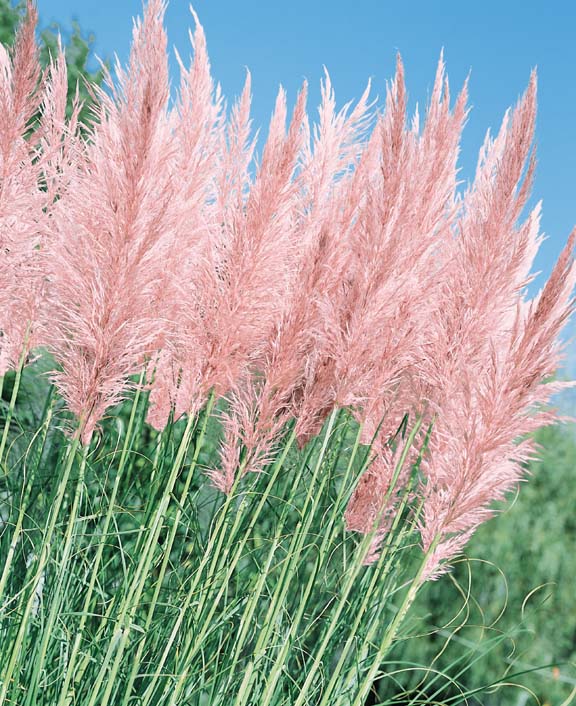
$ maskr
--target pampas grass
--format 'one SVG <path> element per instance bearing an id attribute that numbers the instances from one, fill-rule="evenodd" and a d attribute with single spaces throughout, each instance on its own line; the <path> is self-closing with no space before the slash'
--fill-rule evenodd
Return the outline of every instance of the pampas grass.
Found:
<path id="1" fill-rule="evenodd" d="M 170 107 L 163 1 L 149 0 L 143 20 L 135 23 L 130 62 L 108 73 L 89 125 L 79 125 L 80 104 L 66 120 L 66 67 L 61 55 L 42 76 L 34 41 L 35 11 L 31 2 L 12 55 L 0 53 L 0 99 L 9 118 L 0 126 L 1 186 L 0 345 L 2 372 L 16 374 L 0 442 L 3 477 L 0 596 L 0 704 L 108 706 L 194 704 L 248 706 L 362 705 L 378 677 L 393 678 L 383 667 L 422 584 L 445 573 L 479 524 L 492 515 L 492 503 L 516 488 L 535 449 L 527 434 L 557 418 L 543 407 L 562 384 L 549 381 L 561 358 L 560 333 L 574 307 L 574 231 L 541 295 L 528 301 L 525 290 L 540 237 L 538 207 L 521 222 L 533 175 L 536 75 L 494 139 L 486 137 L 475 180 L 463 196 L 457 191 L 457 155 L 466 115 L 467 85 L 452 105 L 442 57 L 425 117 L 407 122 L 404 71 L 400 58 L 381 113 L 370 102 L 369 85 L 356 105 L 337 109 L 328 73 L 324 78 L 318 125 L 310 126 L 304 84 L 289 119 L 285 92 L 278 94 L 261 160 L 252 173 L 250 78 L 229 116 L 211 76 L 204 32 L 195 15 L 194 60 L 182 72 L 178 100 Z M 21 393 L 34 381 L 34 405 Z"/>

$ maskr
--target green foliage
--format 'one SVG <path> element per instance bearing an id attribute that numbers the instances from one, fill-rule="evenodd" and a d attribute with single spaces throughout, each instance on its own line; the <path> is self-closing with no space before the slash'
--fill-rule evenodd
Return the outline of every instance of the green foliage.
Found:
<path id="1" fill-rule="evenodd" d="M 80 117 L 84 121 L 90 117 L 90 113 L 93 102 L 89 88 L 90 84 L 101 85 L 103 78 L 102 70 L 91 71 L 87 66 L 94 40 L 93 35 L 85 36 L 78 23 L 74 22 L 72 26 L 72 32 L 62 34 L 62 39 L 68 70 L 68 104 L 67 111 L 69 116 L 72 109 L 72 105 L 78 85 L 78 94 L 83 106 Z M 0 42 L 7 46 L 12 45 L 18 24 L 25 7 L 24 0 L 14 4 L 9 0 L 0 0 Z M 61 31 L 58 24 L 54 24 L 44 29 L 39 33 L 40 59 L 43 66 L 47 65 L 51 56 L 55 56 L 58 49 L 58 35 Z"/>
<path id="2" fill-rule="evenodd" d="M 5 558 L 20 523 L 18 539 L 0 599 L 0 665 L 16 656 L 9 699 L 25 706 L 57 703 L 64 690 L 75 695 L 75 704 L 89 705 L 93 692 L 122 705 L 132 695 L 148 703 L 167 704 L 173 689 L 181 690 L 187 704 L 295 704 L 300 693 L 308 694 L 301 704 L 328 704 L 351 704 L 407 594 L 401 582 L 413 580 L 419 558 L 411 525 L 394 530 L 386 559 L 374 569 L 358 565 L 358 543 L 342 529 L 341 515 L 359 469 L 368 460 L 367 449 L 356 445 L 356 427 L 345 414 L 332 418 L 332 428 L 302 453 L 287 444 L 280 460 L 259 477 L 246 478 L 227 500 L 207 484 L 205 473 L 217 463 L 222 400 L 204 430 L 202 423 L 186 429 L 181 420 L 160 436 L 143 424 L 146 396 L 127 401 L 105 421 L 101 436 L 86 455 L 73 451 L 63 432 L 71 422 L 45 376 L 49 364 L 42 357 L 23 375 L 9 435 L 2 487 L 0 553 Z M 533 476 L 515 501 L 475 535 L 464 558 L 449 576 L 424 587 L 392 649 L 372 676 L 377 684 L 366 704 L 470 703 L 485 706 L 518 706 L 529 703 L 561 704 L 569 698 L 576 680 L 574 639 L 576 618 L 569 610 L 576 581 L 576 561 L 564 550 L 575 540 L 573 473 L 576 445 L 570 432 L 553 426 L 538 433 L 543 460 L 531 466 Z M 70 472 L 54 523 L 49 554 L 40 573 L 34 571 L 67 464 Z M 6 419 L 16 378 L 12 372 L 4 378 L 1 405 Z M 70 677 L 70 655 L 83 680 Z M 28 605 L 28 627 L 21 633 L 21 618 Z M 113 645 L 125 644 L 117 661 Z"/>
<path id="3" fill-rule="evenodd" d="M 6 701 L 24 706 L 75 703 L 84 706 L 99 704 L 171 704 L 176 693 L 181 703 L 240 706 L 461 703 L 506 706 L 526 704 L 531 690 L 549 704 L 560 704 L 573 690 L 574 670 L 562 663 L 573 659 L 575 622 L 565 608 L 571 605 L 576 565 L 561 549 L 574 538 L 572 477 L 576 446 L 571 436 L 557 427 L 538 432 L 544 459 L 512 507 L 479 531 L 467 553 L 496 562 L 460 561 L 451 575 L 426 586 L 401 625 L 421 558 L 407 503 L 392 530 L 380 563 L 371 567 L 361 566 L 362 545 L 343 530 L 342 513 L 361 467 L 369 461 L 369 449 L 357 444 L 357 428 L 347 414 L 334 415 L 324 433 L 301 452 L 294 448 L 289 430 L 276 459 L 261 476 L 246 477 L 227 499 L 208 485 L 205 474 L 217 463 L 222 400 L 212 414 L 187 425 L 183 419 L 160 435 L 143 424 L 147 395 L 139 394 L 111 412 L 89 450 L 82 452 L 64 432 L 72 422 L 46 377 L 47 364 L 43 357 L 25 370 L 10 424 L 1 487 L 0 553 L 4 560 L 0 578 L 0 668 L 7 684 Z M 5 376 L 0 407 L 6 420 L 17 378 Z M 502 682 L 520 683 L 522 690 L 501 686 Z"/>
<path id="4" fill-rule="evenodd" d="M 539 431 L 543 460 L 532 467 L 534 476 L 513 504 L 478 532 L 467 553 L 484 560 L 461 560 L 451 575 L 424 587 L 399 633 L 396 624 L 421 559 L 413 526 L 401 513 L 385 548 L 384 559 L 375 567 L 362 567 L 358 543 L 343 530 L 342 513 L 360 468 L 369 460 L 369 450 L 357 444 L 357 429 L 346 414 L 332 417 L 329 429 L 303 452 L 295 450 L 288 435 L 276 461 L 261 476 L 244 479 L 227 499 L 208 485 L 205 474 L 217 461 L 222 400 L 214 414 L 186 427 L 182 420 L 160 435 L 143 424 L 146 400 L 141 393 L 112 412 L 89 451 L 82 454 L 63 433 L 71 421 L 47 379 L 44 356 L 24 373 L 10 424 L 1 489 L 0 553 L 4 560 L 12 552 L 9 571 L 0 576 L 0 665 L 12 684 L 7 694 L 12 704 L 66 704 L 64 694 L 74 694 L 74 703 L 91 706 L 96 694 L 110 704 L 138 703 L 169 704 L 171 693 L 180 693 L 184 703 L 278 705 L 471 703 L 486 706 L 520 706 L 532 698 L 529 689 L 543 702 L 558 704 L 568 698 L 576 681 L 574 643 L 576 620 L 569 609 L 576 577 L 576 562 L 563 549 L 575 541 L 573 473 L 576 445 L 570 433 L 555 427 Z M 3 381 L 1 408 L 7 420 L 16 378 L 12 372 Z M 362 685 L 375 681 L 377 686 L 367 700 L 354 701 Z M 501 686 L 502 682 L 518 683 L 522 689 Z M 391 652 L 387 635 L 397 638 Z"/>
<path id="5" fill-rule="evenodd" d="M 205 475 L 214 466 L 220 431 L 219 410 L 211 414 L 211 402 L 199 419 L 181 420 L 158 434 L 143 424 L 147 395 L 140 393 L 112 412 L 89 448 L 81 449 L 74 437 L 63 434 L 72 421 L 46 379 L 41 359 L 4 385 L 2 410 L 9 427 L 1 477 L 0 586 L 0 703 L 27 706 L 78 704 L 82 706 L 201 704 L 209 706 L 361 706 L 415 594 L 419 568 L 424 564 L 406 494 L 377 563 L 366 567 L 362 561 L 372 538 L 357 539 L 344 531 L 342 516 L 356 478 L 370 458 L 369 449 L 359 444 L 358 428 L 346 413 L 333 413 L 322 434 L 301 451 L 294 448 L 295 434 L 288 429 L 276 457 L 261 474 L 248 474 L 227 497 L 212 489 Z M 10 404 L 19 381 L 20 389 L 17 406 Z M 406 435 L 406 451 L 414 437 Z M 403 443 L 401 432 L 393 443 Z"/>

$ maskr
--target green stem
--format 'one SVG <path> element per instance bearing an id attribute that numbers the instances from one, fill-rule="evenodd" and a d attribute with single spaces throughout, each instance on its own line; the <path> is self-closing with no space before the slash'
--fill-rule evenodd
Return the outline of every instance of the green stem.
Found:
<path id="1" fill-rule="evenodd" d="M 294 577 L 301 551 L 324 486 L 328 479 L 327 475 L 318 488 L 316 484 L 321 463 L 318 463 L 308 485 L 308 490 L 303 507 L 300 513 L 302 517 L 306 518 L 304 524 L 299 522 L 294 532 L 289 546 L 286 552 L 286 557 L 282 562 L 282 569 L 267 612 L 258 631 L 258 640 L 254 649 L 254 656 L 248 666 L 246 674 L 251 678 L 254 663 L 258 661 L 259 655 L 267 641 L 263 638 L 271 633 L 276 617 L 276 607 L 283 604 L 291 581 Z M 219 695 L 227 691 L 236 675 L 236 671 L 247 632 L 256 609 L 264 586 L 263 578 L 255 590 L 251 592 L 244 615 L 241 621 L 242 631 L 234 652 L 231 665 L 227 667 L 230 675 L 219 691 Z M 279 544 L 280 535 L 284 530 L 292 503 L 288 499 L 283 505 L 277 528 L 275 540 L 269 552 L 273 553 Z M 299 487 L 308 461 L 308 456 L 306 462 L 301 464 L 292 481 L 289 495 L 290 499 Z M 251 680 L 245 678 L 243 686 L 238 692 L 238 698 L 250 695 Z M 309 510 L 311 502 L 314 509 Z M 262 577 L 266 578 L 267 570 Z"/>
<path id="2" fill-rule="evenodd" d="M 352 706 L 363 706 L 383 660 L 391 646 L 405 618 L 408 611 L 412 605 L 422 584 L 422 578 L 429 559 L 437 546 L 438 540 L 436 539 L 432 544 L 424 556 L 421 562 L 418 570 L 394 618 L 387 629 L 370 668 L 366 674 L 360 686 L 353 702 Z"/>
<path id="3" fill-rule="evenodd" d="M 363 566 L 363 562 L 372 541 L 375 532 L 379 527 L 380 514 L 376 519 L 372 532 L 366 535 L 361 544 L 355 563 L 348 575 L 341 594 L 332 614 L 327 622 L 327 628 L 319 646 L 315 651 L 313 660 L 299 695 L 293 706 L 302 706 L 309 697 L 309 691 L 321 667 L 324 654 L 335 632 L 338 628 L 340 616 L 348 603 L 348 597 Z M 400 469 L 404 464 L 411 446 L 421 425 L 421 419 L 416 422 L 407 440 L 397 464 L 394 475 L 395 480 L 399 477 Z M 381 512 L 385 510 L 385 505 L 383 505 Z M 392 492 L 392 486 L 387 496 Z"/>
<path id="4" fill-rule="evenodd" d="M 20 359 L 19 364 L 15 372 L 15 378 L 8 411 L 0 443 L 0 467 L 4 467 L 4 454 L 6 445 L 18 395 L 26 356 L 24 352 Z M 5 474 L 9 471 L 6 467 L 4 470 Z"/>
<path id="5" fill-rule="evenodd" d="M 134 423 L 139 402 L 144 373 L 140 377 L 140 383 L 135 393 L 128 425 L 125 436 L 118 468 L 108 505 L 103 527 L 99 537 L 98 545 L 92 568 L 89 584 L 85 596 L 80 619 L 66 670 L 66 676 L 60 694 L 57 706 L 63 706 L 73 698 L 72 694 L 68 694 L 71 681 L 75 674 L 75 668 L 85 628 L 103 554 L 108 536 L 110 524 L 114 513 L 116 500 L 129 452 L 132 445 Z"/>
<path id="6" fill-rule="evenodd" d="M 192 480 L 195 474 L 200 454 L 204 441 L 210 416 L 215 402 L 213 394 L 208 403 L 201 428 L 195 446 L 192 460 L 182 493 L 179 500 L 168 540 L 163 547 L 164 554 L 151 603 L 149 607 L 144 627 L 144 632 L 147 637 L 156 608 L 173 547 Z M 137 675 L 146 641 L 145 636 L 140 642 L 135 656 L 123 699 L 122 706 L 126 706 L 130 700 L 132 689 Z"/>
<path id="7" fill-rule="evenodd" d="M 235 492 L 243 474 L 239 471 L 235 484 L 220 510 L 218 521 L 205 550 L 204 555 L 189 588 L 184 602 L 151 682 L 146 689 L 141 706 L 147 706 L 152 697 L 163 666 L 198 587 L 199 582 L 203 578 L 203 585 L 209 587 L 199 603 L 196 618 L 198 623 L 209 594 L 214 574 L 220 558 L 220 551 L 225 536 L 229 540 L 234 536 L 242 518 L 241 509 L 237 511 L 231 533 L 227 533 L 228 511 L 235 497 Z M 227 568 L 227 572 L 217 596 L 212 602 L 208 618 L 202 622 L 202 628 L 192 644 L 188 642 L 182 650 L 185 666 L 182 670 L 176 686 L 171 694 L 171 704 L 177 698 L 184 684 L 188 670 L 188 666 L 200 647 L 209 627 L 211 618 L 217 609 L 227 583 L 227 579 L 233 572 L 247 541 L 277 479 L 290 448 L 295 439 L 295 434 L 293 430 L 280 456 L 274 463 L 269 480 L 255 511 L 251 516 L 250 525 Z M 203 577 L 203 568 L 210 562 L 207 576 Z"/>
<path id="8" fill-rule="evenodd" d="M 4 663 L 4 667 L 0 676 L 0 706 L 4 705 L 9 686 L 11 685 L 15 667 L 19 657 L 23 652 L 25 637 L 27 632 L 36 594 L 36 589 L 46 567 L 51 550 L 51 545 L 58 517 L 65 495 L 68 483 L 73 466 L 76 453 L 80 442 L 78 430 L 75 434 L 69 447 L 64 469 L 60 479 L 54 500 L 51 507 L 35 572 L 31 582 L 30 593 L 21 617 L 19 628 L 9 659 Z"/>
<path id="9" fill-rule="evenodd" d="M 114 631 L 105 656 L 94 683 L 91 687 L 91 696 L 87 706 L 106 706 L 109 701 L 130 635 L 134 618 L 153 560 L 158 538 L 163 526 L 175 483 L 191 442 L 195 418 L 190 415 L 168 478 L 159 504 L 152 518 L 146 542 L 140 554 L 140 559 L 135 571 L 133 580 L 120 608 L 120 613 L 115 623 Z M 100 697 L 100 690 L 105 679 L 106 684 L 102 697 Z M 208 404 L 213 405 L 213 392 Z"/>
<path id="10" fill-rule="evenodd" d="M 264 656 L 270 641 L 274 635 L 273 628 L 284 606 L 290 585 L 297 577 L 297 573 L 305 543 L 309 538 L 309 531 L 322 498 L 324 489 L 331 479 L 330 474 L 324 474 L 318 487 L 316 485 L 327 449 L 333 423 L 335 419 L 335 414 L 330 419 L 326 435 L 310 481 L 307 496 L 301 514 L 304 519 L 304 523 L 298 525 L 287 553 L 287 558 L 281 578 L 262 627 L 254 652 L 235 702 L 235 706 L 244 706 L 250 697 L 253 682 L 257 675 L 256 666 Z M 311 573 L 299 604 L 299 608 L 290 628 L 288 635 L 281 639 L 281 648 L 266 680 L 265 691 L 258 703 L 267 704 L 271 702 L 278 682 L 286 663 L 286 657 L 306 608 L 309 596 L 315 581 L 319 564 L 326 555 L 332 535 L 332 527 L 326 527 L 315 568 Z M 347 490 L 347 481 L 352 469 L 353 461 L 357 451 L 360 435 L 360 430 L 357 435 L 352 454 L 335 504 L 338 508 Z M 337 513 L 331 513 L 334 520 Z"/>
<path id="11" fill-rule="evenodd" d="M 392 563 L 402 545 L 403 539 L 411 534 L 413 527 L 403 527 L 396 533 L 401 520 L 404 516 L 404 512 L 412 487 L 411 483 L 407 488 L 402 502 L 396 513 L 390 532 L 390 536 L 395 537 L 394 541 L 383 548 L 360 607 L 356 612 L 354 621 L 348 632 L 348 638 L 343 648 L 338 662 L 331 675 L 330 679 L 323 692 L 322 699 L 319 706 L 329 706 L 334 690 L 340 685 L 339 693 L 343 693 L 342 688 L 339 682 L 340 675 L 351 651 L 358 639 L 358 629 L 371 604 L 375 603 L 384 607 L 388 592 L 387 581 Z M 361 654 L 365 646 L 371 643 L 372 631 L 369 631 L 358 651 Z M 383 583 L 383 588 L 380 595 L 376 595 L 379 581 Z M 357 675 L 357 667 L 355 663 L 350 669 Z M 356 661 L 360 664 L 364 660 L 360 658 Z M 380 619 L 376 619 L 373 623 L 378 624 Z"/>
<path id="12" fill-rule="evenodd" d="M 2 603 L 15 552 L 22 532 L 24 519 L 28 510 L 28 504 L 38 468 L 42 458 L 49 427 L 51 422 L 53 411 L 52 395 L 49 394 L 43 415 L 42 425 L 38 433 L 41 434 L 41 438 L 40 449 L 38 453 L 38 458 L 33 470 L 29 474 L 26 486 L 19 506 L 18 515 L 12 535 L 9 546 L 0 580 L 0 616 L 2 615 L 3 609 Z"/>
<path id="13" fill-rule="evenodd" d="M 339 693 L 346 693 L 347 685 L 353 680 L 350 676 L 357 677 L 358 672 L 356 664 L 351 665 L 348 671 L 348 675 L 344 677 L 344 685 L 339 684 L 339 678 L 352 647 L 357 643 L 358 629 L 370 603 L 374 601 L 379 606 L 385 605 L 389 593 L 388 580 L 393 561 L 403 546 L 403 541 L 413 533 L 422 506 L 421 502 L 416 509 L 412 520 L 407 523 L 405 513 L 413 490 L 418 480 L 418 471 L 424 454 L 428 446 L 433 424 L 431 422 L 413 469 L 409 482 L 404 490 L 402 500 L 396 510 L 393 522 L 388 534 L 390 539 L 381 550 L 377 565 L 361 606 L 357 613 L 353 624 L 349 631 L 349 637 L 342 651 L 338 662 L 325 689 L 319 706 L 327 706 L 334 691 L 338 688 Z M 373 642 L 374 636 L 380 621 L 377 616 L 357 650 L 358 657 L 356 663 L 364 663 L 369 647 Z M 374 599 L 374 595 L 379 581 L 383 584 L 382 589 Z M 386 493 L 385 502 L 390 497 L 390 493 Z"/>
<path id="14" fill-rule="evenodd" d="M 65 580 L 70 574 L 69 563 L 81 501 L 84 482 L 84 477 L 88 451 L 89 448 L 87 444 L 83 449 L 82 457 L 72 505 L 65 535 L 63 552 L 54 593 L 51 598 L 51 604 L 48 618 L 42 629 L 42 637 L 37 652 L 32 659 L 33 669 L 31 680 L 27 689 L 25 706 L 34 706 L 36 702 L 36 696 L 41 672 L 43 668 L 50 639 L 64 599 L 63 585 Z"/>

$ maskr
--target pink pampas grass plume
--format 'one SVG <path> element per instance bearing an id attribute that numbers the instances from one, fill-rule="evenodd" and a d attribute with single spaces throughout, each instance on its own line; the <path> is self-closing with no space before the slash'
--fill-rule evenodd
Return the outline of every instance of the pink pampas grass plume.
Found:
<path id="1" fill-rule="evenodd" d="M 151 305 L 157 298 L 162 279 L 163 255 L 172 248 L 179 215 L 171 207 L 175 191 L 170 166 L 175 150 L 167 104 L 169 92 L 165 34 L 162 25 L 164 5 L 160 0 L 152 0 L 147 7 L 143 22 L 135 22 L 133 43 L 127 71 L 116 65 L 118 86 L 107 76 L 110 93 L 99 89 L 100 106 L 88 139 L 77 151 L 75 165 L 65 197 L 58 201 L 48 249 L 48 303 L 43 333 L 61 368 L 53 377 L 69 407 L 79 420 L 82 440 L 87 443 L 107 408 L 120 400 L 126 392 L 129 376 L 137 373 L 155 347 L 161 326 Z"/>
<path id="2" fill-rule="evenodd" d="M 496 140 L 486 137 L 474 183 L 459 205 L 455 192 L 455 168 L 459 131 L 450 129 L 446 109 L 439 100 L 442 82 L 437 79 L 428 120 L 444 138 L 436 139 L 432 130 L 400 151 L 404 134 L 389 113 L 390 127 L 383 133 L 397 156 L 389 162 L 388 190 L 377 203 L 386 205 L 388 196 L 395 230 L 402 232 L 404 191 L 414 185 L 393 189 L 396 164 L 403 164 L 397 179 L 410 172 L 410 163 L 401 163 L 411 151 L 422 150 L 427 165 L 434 161 L 427 149 L 439 148 L 438 159 L 448 145 L 451 157 L 431 171 L 427 188 L 410 193 L 409 206 L 421 203 L 424 210 L 411 211 L 411 233 L 426 232 L 425 224 L 432 225 L 433 238 L 404 239 L 398 262 L 408 253 L 414 262 L 398 280 L 397 292 L 386 298 L 395 305 L 402 302 L 403 287 L 426 283 L 426 307 L 414 299 L 394 325 L 386 326 L 385 352 L 395 339 L 402 358 L 386 353 L 377 369 L 382 376 L 371 381 L 378 393 L 359 406 L 358 415 L 364 424 L 366 442 L 382 420 L 381 439 L 389 438 L 403 413 L 408 411 L 423 415 L 425 421 L 435 418 L 429 452 L 421 466 L 424 476 L 419 492 L 425 501 L 419 524 L 424 549 L 430 552 L 424 578 L 436 578 L 466 543 L 477 526 L 492 515 L 491 503 L 504 497 L 523 476 L 522 464 L 533 456 L 534 446 L 524 435 L 555 419 L 554 414 L 540 408 L 562 384 L 546 382 L 559 363 L 561 351 L 557 336 L 573 310 L 571 295 L 575 280 L 572 235 L 543 293 L 533 302 L 523 301 L 534 257 L 542 239 L 539 233 L 539 204 L 522 224 L 517 223 L 529 194 L 535 162 L 531 152 L 536 110 L 536 78 L 532 75 L 528 90 L 513 113 L 507 114 Z M 376 454 L 376 461 L 360 481 L 346 513 L 347 528 L 366 533 L 381 512 L 384 518 L 393 511 L 394 499 L 389 495 L 390 467 L 385 455 Z M 334 355 L 337 380 L 346 381 L 345 361 L 356 345 L 365 341 L 357 332 L 341 356 Z M 435 187 L 434 174 L 444 174 L 436 197 L 428 206 L 419 198 Z M 402 104 L 403 86 L 397 83 L 388 99 L 392 107 Z M 454 111 L 455 125 L 461 126 L 466 110 L 459 100 Z M 377 546 L 386 533 L 383 522 L 370 558 L 377 559 Z M 382 351 L 374 342 L 368 355 L 354 359 L 370 360 L 371 351 Z M 350 387 L 357 396 L 364 386 L 356 384 Z M 425 264 L 423 279 L 418 273 L 419 263 Z M 407 471 L 399 480 L 400 488 L 409 476 Z M 403 321 L 410 322 L 402 341 Z"/>
<path id="3" fill-rule="evenodd" d="M 432 296 L 438 277 L 435 251 L 450 233 L 455 214 L 454 191 L 459 139 L 466 113 L 464 90 L 451 113 L 442 61 L 439 67 L 428 117 L 423 133 L 419 136 L 417 121 L 406 127 L 406 99 L 402 64 L 399 58 L 396 78 L 388 92 L 385 111 L 360 157 L 357 167 L 341 196 L 346 219 L 341 230 L 347 254 L 338 260 L 339 271 L 332 289 L 324 289 L 319 302 L 319 323 L 316 351 L 316 372 L 309 373 L 307 397 L 314 399 L 314 390 L 331 389 L 332 405 L 351 406 L 360 414 L 381 398 L 390 394 L 398 379 L 416 357 L 421 338 L 419 334 L 426 325 L 426 305 L 420 293 L 425 290 Z"/>
<path id="4" fill-rule="evenodd" d="M 427 407 L 419 367 L 427 341 L 430 309 L 440 292 L 442 265 L 439 255 L 445 242 L 450 240 L 457 215 L 456 186 L 456 165 L 462 128 L 467 114 L 465 87 L 451 110 L 448 86 L 441 57 L 425 122 L 421 134 L 417 116 L 410 126 L 406 125 L 406 96 L 402 64 L 399 58 L 396 77 L 388 92 L 385 112 L 379 121 L 373 142 L 380 159 L 360 163 L 353 188 L 363 193 L 359 214 L 350 235 L 353 268 L 348 271 L 348 290 L 340 300 L 344 308 L 339 313 L 332 304 L 338 298 L 330 296 L 325 338 L 332 341 L 336 399 L 342 404 L 351 405 L 363 426 L 363 441 L 369 444 L 377 430 L 375 449 L 379 449 L 374 463 L 365 474 L 351 499 L 346 515 L 347 528 L 365 532 L 383 511 L 385 515 L 391 513 L 410 473 L 403 473 L 393 494 L 387 497 L 392 470 L 385 445 L 396 431 L 405 413 L 422 414 Z M 381 507 L 384 497 L 389 505 L 387 510 Z"/>
<path id="5" fill-rule="evenodd" d="M 189 68 L 185 68 L 182 59 L 178 56 L 181 73 L 180 91 L 173 112 L 176 145 L 175 170 L 179 189 L 174 201 L 182 210 L 182 228 L 178 230 L 177 245 L 165 253 L 163 278 L 158 301 L 158 317 L 164 322 L 165 334 L 161 342 L 161 349 L 153 361 L 154 373 L 147 420 L 158 430 L 164 427 L 173 408 L 177 419 L 183 413 L 195 414 L 204 402 L 212 384 L 203 374 L 203 363 L 208 342 L 204 322 L 210 311 L 205 307 L 206 286 L 210 290 L 213 285 L 204 275 L 211 263 L 214 233 L 219 226 L 218 182 L 222 173 L 222 141 L 225 128 L 222 97 L 212 78 L 204 31 L 194 12 L 195 30 L 190 36 L 194 56 Z M 243 162 L 234 161 L 236 169 Z"/>
<path id="6" fill-rule="evenodd" d="M 308 366 L 313 359 L 317 332 L 320 327 L 318 302 L 330 279 L 338 276 L 338 269 L 331 266 L 332 260 L 345 257 L 346 247 L 339 231 L 338 212 L 341 204 L 338 194 L 362 150 L 360 139 L 370 118 L 368 111 L 369 86 L 355 107 L 346 106 L 338 112 L 327 72 L 322 87 L 322 102 L 319 109 L 319 121 L 311 136 L 307 121 L 302 121 L 298 129 L 303 135 L 298 168 L 293 177 L 290 223 L 288 257 L 284 266 L 286 275 L 284 296 L 278 299 L 276 313 L 264 345 L 256 348 L 250 358 L 252 368 L 233 390 L 230 399 L 229 417 L 233 417 L 244 451 L 243 473 L 261 470 L 273 455 L 275 445 L 289 419 L 296 418 L 301 439 L 311 420 L 315 426 L 331 408 L 324 399 L 319 398 L 311 419 L 305 418 L 301 404 Z M 212 475 L 217 485 L 228 490 L 234 476 L 229 471 L 219 476 L 216 471 Z M 223 459 L 231 458 L 236 441 L 227 433 L 223 448 Z M 232 421 L 226 416 L 226 429 L 232 428 Z M 322 393 L 330 399 L 330 388 L 326 387 Z"/>
<path id="7" fill-rule="evenodd" d="M 164 401 L 163 411 L 154 422 L 165 423 L 168 410 L 167 400 L 176 405 L 176 416 L 197 406 L 212 387 L 220 396 L 233 389 L 264 349 L 282 309 L 282 303 L 290 285 L 293 250 L 294 208 L 296 188 L 293 178 L 302 148 L 306 93 L 305 87 L 299 95 L 290 125 L 286 132 L 286 99 L 283 89 L 279 92 L 260 166 L 252 184 L 247 174 L 253 147 L 249 140 L 249 76 L 243 94 L 233 112 L 226 141 L 221 143 L 213 203 L 203 211 L 206 237 L 201 255 L 182 288 L 184 305 L 175 311 L 174 328 L 180 333 L 175 337 L 173 350 L 165 360 L 163 375 L 154 394 Z"/>
<path id="8" fill-rule="evenodd" d="M 525 435 L 554 420 L 554 414 L 539 409 L 560 386 L 545 381 L 555 370 L 560 359 L 559 333 L 573 310 L 571 295 L 576 279 L 573 256 L 575 234 L 571 236 L 545 288 L 535 302 L 524 302 L 524 287 L 530 278 L 529 270 L 541 238 L 538 231 L 539 207 L 522 224 L 516 225 L 529 191 L 535 161 L 530 156 L 536 109 L 536 80 L 533 74 L 527 91 L 511 117 L 507 116 L 495 141 L 486 139 L 474 185 L 464 199 L 464 214 L 449 257 L 452 264 L 445 279 L 445 297 L 436 311 L 431 328 L 434 333 L 424 370 L 431 383 L 430 397 L 439 417 L 431 440 L 430 455 L 423 465 L 425 476 L 422 492 L 425 500 L 420 526 L 424 549 L 432 548 L 425 576 L 432 579 L 442 573 L 480 523 L 492 516 L 492 502 L 503 498 L 523 476 L 523 465 L 534 453 L 534 445 Z"/>
<path id="9" fill-rule="evenodd" d="M 43 297 L 44 277 L 42 250 L 56 200 L 62 197 L 65 185 L 76 112 L 67 126 L 64 118 L 67 92 L 67 77 L 65 61 L 61 51 L 42 75 L 35 37 L 37 13 L 32 3 L 28 2 L 26 15 L 19 28 L 12 53 L 0 46 L 0 190 L 0 375 L 17 366 L 38 343 L 38 321 Z"/>
<path id="10" fill-rule="evenodd" d="M 32 118 L 39 108 L 42 96 L 39 89 L 40 71 L 37 46 L 34 38 L 37 16 L 34 6 L 29 1 L 26 16 L 19 28 L 12 54 L 0 45 L 0 110 L 2 117 L 0 124 L 0 153 L 1 165 L 0 188 L 0 334 L 0 375 L 17 366 L 20 357 L 30 349 L 32 334 L 31 329 L 35 321 L 39 295 L 39 264 L 36 252 L 42 233 L 42 210 L 43 202 L 39 181 L 40 173 L 33 165 L 34 145 L 25 138 Z"/>

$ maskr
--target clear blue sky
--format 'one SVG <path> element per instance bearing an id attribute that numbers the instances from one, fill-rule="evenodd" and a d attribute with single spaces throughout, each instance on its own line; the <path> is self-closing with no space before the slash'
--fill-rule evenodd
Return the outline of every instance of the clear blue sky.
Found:
<path id="1" fill-rule="evenodd" d="M 515 102 L 527 83 L 530 70 L 537 65 L 539 77 L 538 165 L 534 196 L 543 199 L 543 229 L 549 237 L 538 256 L 537 268 L 547 276 L 576 218 L 576 0 L 414 0 L 406 2 L 383 0 L 293 0 L 286 2 L 268 0 L 195 0 L 194 6 L 206 31 L 214 74 L 229 99 L 240 93 L 247 66 L 253 77 L 254 125 L 266 128 L 279 83 L 283 84 L 292 100 L 304 76 L 311 84 L 310 107 L 315 110 L 323 63 L 330 72 L 340 104 L 360 95 L 369 77 L 373 79 L 374 94 L 384 97 L 386 80 L 393 75 L 396 51 L 400 51 L 405 62 L 408 88 L 412 105 L 426 103 L 440 50 L 443 46 L 453 92 L 459 89 L 470 70 L 470 98 L 472 109 L 464 135 L 461 178 L 470 178 L 486 128 L 497 129 L 505 109 Z M 116 51 L 123 60 L 128 53 L 133 15 L 141 13 L 141 0 L 37 0 L 43 26 L 55 20 L 65 29 L 75 17 L 85 31 L 95 33 L 95 52 L 104 58 Z M 184 58 L 190 54 L 186 28 L 192 25 L 188 0 L 170 0 L 166 18 L 170 47 L 177 46 Z"/>

